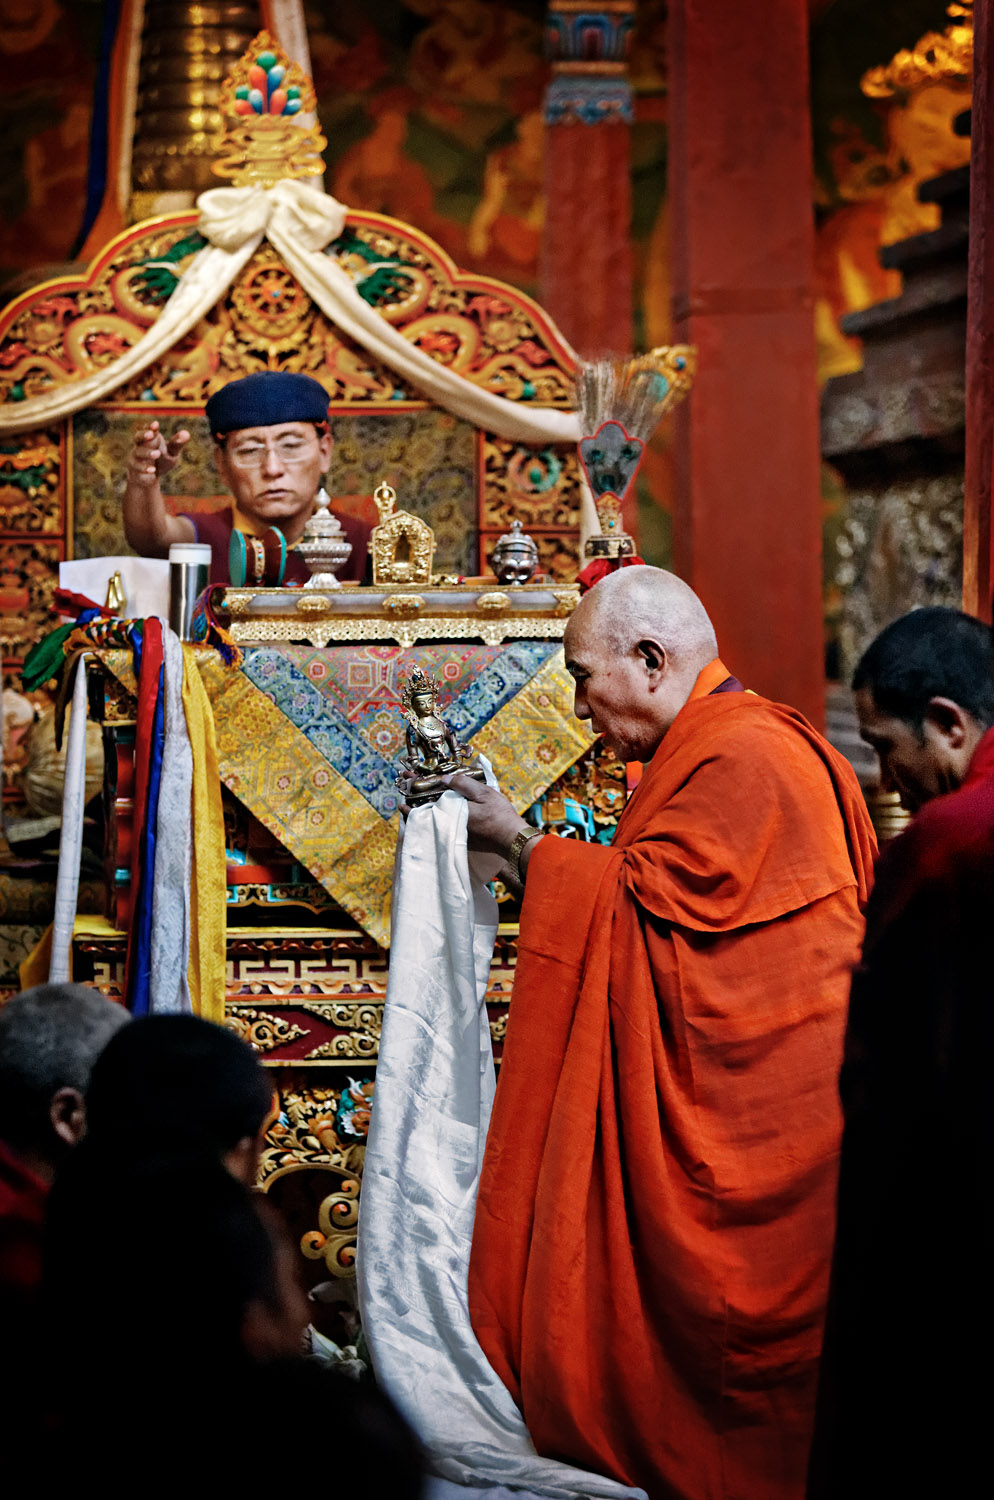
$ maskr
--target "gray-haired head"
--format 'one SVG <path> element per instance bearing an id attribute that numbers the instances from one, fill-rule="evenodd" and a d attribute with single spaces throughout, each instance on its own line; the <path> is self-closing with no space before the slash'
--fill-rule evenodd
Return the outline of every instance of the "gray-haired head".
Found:
<path id="1" fill-rule="evenodd" d="M 657 635 L 675 664 L 698 672 L 717 655 L 717 643 L 712 622 L 696 593 L 677 575 L 661 568 L 637 565 L 619 569 L 604 578 L 584 596 L 573 616 L 573 620 L 582 619 L 588 612 L 595 619 L 601 632 L 619 649 L 626 649 L 644 635 Z"/>
<path id="2" fill-rule="evenodd" d="M 98 992 L 79 984 L 59 983 L 36 986 L 13 997 L 0 1009 L 0 1137 L 32 1160 L 35 1167 L 54 1166 L 64 1148 L 75 1144 L 85 1126 L 84 1096 L 95 1060 L 114 1033 L 130 1019 L 125 1009 Z"/>

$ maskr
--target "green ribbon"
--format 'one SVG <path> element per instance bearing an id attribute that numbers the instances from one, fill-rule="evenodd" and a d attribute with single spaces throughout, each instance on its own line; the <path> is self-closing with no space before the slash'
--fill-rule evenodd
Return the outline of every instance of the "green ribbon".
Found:
<path id="1" fill-rule="evenodd" d="M 68 637 L 77 628 L 75 622 L 58 628 L 37 642 L 28 653 L 25 659 L 21 675 L 23 687 L 29 693 L 61 674 L 65 659 L 63 647 Z"/>

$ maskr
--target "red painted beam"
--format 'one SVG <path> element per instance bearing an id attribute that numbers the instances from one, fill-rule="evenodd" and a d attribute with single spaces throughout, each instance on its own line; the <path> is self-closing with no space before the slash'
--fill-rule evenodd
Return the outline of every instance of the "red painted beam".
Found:
<path id="1" fill-rule="evenodd" d="M 673 249 L 674 340 L 698 346 L 698 371 L 694 391 L 677 416 L 674 565 L 701 596 L 715 623 L 723 659 L 745 685 L 799 708 L 819 727 L 824 721 L 824 646 L 821 589 L 820 459 L 813 309 L 814 239 L 808 74 L 808 12 L 800 0 L 735 0 L 716 7 L 713 0 L 670 0 L 670 106 L 669 179 Z"/>
<path id="2" fill-rule="evenodd" d="M 547 125 L 544 151 L 545 211 L 542 251 L 541 280 L 543 305 L 581 357 L 594 358 L 609 354 L 629 355 L 632 341 L 632 285 L 630 131 L 626 122 L 614 121 L 594 124 L 572 123 Z"/>

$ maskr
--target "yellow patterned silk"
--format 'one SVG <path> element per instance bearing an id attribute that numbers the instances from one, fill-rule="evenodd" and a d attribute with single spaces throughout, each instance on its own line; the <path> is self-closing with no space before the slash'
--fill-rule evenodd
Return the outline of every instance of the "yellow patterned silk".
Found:
<path id="1" fill-rule="evenodd" d="M 575 718 L 573 708 L 574 681 L 565 668 L 562 652 L 557 650 L 521 690 L 490 719 L 471 741 L 473 749 L 489 758 L 502 789 L 518 811 L 523 813 L 595 742 L 588 724 Z"/>
<path id="2" fill-rule="evenodd" d="M 193 648 L 184 645 L 183 702 L 193 757 L 192 814 L 192 851 L 188 982 L 193 1012 L 219 1024 L 224 1022 L 226 951 L 226 852 L 214 719 Z"/>
<path id="3" fill-rule="evenodd" d="M 226 666 L 212 650 L 186 648 L 186 654 L 194 656 L 213 711 L 219 779 L 380 945 L 389 947 L 389 910 L 398 818 L 384 819 L 243 672 Z M 573 684 L 558 650 L 514 697 L 472 738 L 472 747 L 489 758 L 504 791 L 520 812 L 527 808 L 592 745 L 594 738 L 587 725 L 573 718 Z M 132 693 L 135 689 L 129 652 L 110 651 L 103 654 L 109 669 Z M 224 892 L 223 863 L 216 888 Z"/>

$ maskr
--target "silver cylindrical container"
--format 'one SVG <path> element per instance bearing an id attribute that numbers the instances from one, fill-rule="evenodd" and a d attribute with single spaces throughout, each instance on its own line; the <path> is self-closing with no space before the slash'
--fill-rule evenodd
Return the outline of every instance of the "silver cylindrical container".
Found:
<path id="1" fill-rule="evenodd" d="M 171 544 L 169 549 L 170 587 L 169 624 L 181 641 L 189 641 L 191 637 L 191 624 L 195 601 L 208 585 L 212 551 L 211 546 L 207 544 L 181 542 Z"/>

